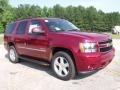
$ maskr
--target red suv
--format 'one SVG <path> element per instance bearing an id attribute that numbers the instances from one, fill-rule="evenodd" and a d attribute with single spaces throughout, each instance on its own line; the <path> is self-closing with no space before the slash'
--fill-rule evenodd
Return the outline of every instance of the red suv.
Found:
<path id="1" fill-rule="evenodd" d="M 67 80 L 71 79 L 75 77 L 76 73 L 86 73 L 101 69 L 108 65 L 112 60 L 114 56 L 115 51 L 112 44 L 112 40 L 111 36 L 104 34 L 82 32 L 74 25 L 70 22 L 66 20 L 57 18 L 31 18 L 33 19 L 18 20 L 20 21 L 13 22 L 8 25 L 5 32 L 4 39 L 4 45 L 5 47 L 8 51 L 9 60 L 13 63 L 15 63 L 19 62 L 20 58 L 33 61 L 34 62 L 38 62 L 42 60 L 42 61 L 50 63 L 54 72 L 57 77 L 63 80 Z"/>

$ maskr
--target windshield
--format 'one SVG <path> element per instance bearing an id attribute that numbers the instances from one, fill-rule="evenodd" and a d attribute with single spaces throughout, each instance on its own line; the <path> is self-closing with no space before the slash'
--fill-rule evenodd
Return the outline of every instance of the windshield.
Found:
<path id="1" fill-rule="evenodd" d="M 79 29 L 74 25 L 70 22 L 66 20 L 62 19 L 46 19 L 45 22 L 48 27 L 50 31 L 78 31 Z"/>

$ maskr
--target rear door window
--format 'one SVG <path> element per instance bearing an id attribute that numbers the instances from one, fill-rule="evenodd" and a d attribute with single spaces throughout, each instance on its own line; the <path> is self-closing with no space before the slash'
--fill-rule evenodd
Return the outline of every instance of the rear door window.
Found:
<path id="1" fill-rule="evenodd" d="M 21 22 L 20 22 L 19 26 L 18 26 L 16 34 L 25 34 L 26 29 L 27 25 L 27 21 L 23 21 Z"/>

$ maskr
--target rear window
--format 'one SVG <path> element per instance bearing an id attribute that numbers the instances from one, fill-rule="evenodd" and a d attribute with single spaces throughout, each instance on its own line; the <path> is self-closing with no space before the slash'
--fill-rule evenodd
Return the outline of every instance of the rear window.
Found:
<path id="1" fill-rule="evenodd" d="M 17 23 L 12 23 L 8 25 L 7 26 L 5 32 L 5 34 L 12 34 L 13 30 L 14 31 L 16 24 Z"/>

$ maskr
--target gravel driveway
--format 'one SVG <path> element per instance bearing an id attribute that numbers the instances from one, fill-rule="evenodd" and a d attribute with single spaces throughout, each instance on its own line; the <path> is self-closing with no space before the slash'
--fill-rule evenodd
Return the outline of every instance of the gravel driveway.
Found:
<path id="1" fill-rule="evenodd" d="M 6 56 L 7 53 L 3 46 L 4 45 L 0 45 L 0 90 L 120 90 L 120 40 L 116 40 L 118 39 L 114 40 L 113 39 L 114 46 L 116 49 L 116 55 L 114 59 L 110 65 L 109 65 L 104 69 L 98 72 L 91 75 L 86 75 L 84 76 L 80 75 L 76 77 L 76 79 L 68 81 L 62 81 L 54 77 L 54 76 L 49 66 L 46 66 L 35 64 L 28 62 L 22 62 L 18 64 L 13 64 L 9 62 Z"/>

